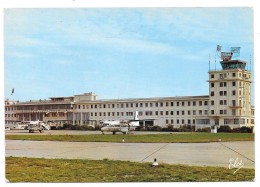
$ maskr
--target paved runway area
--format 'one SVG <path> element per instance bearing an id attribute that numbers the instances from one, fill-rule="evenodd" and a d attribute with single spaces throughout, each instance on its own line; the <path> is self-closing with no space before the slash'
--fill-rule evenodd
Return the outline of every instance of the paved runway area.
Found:
<path id="1" fill-rule="evenodd" d="M 34 141 L 12 140 L 6 140 L 6 156 L 28 157 L 47 158 L 92 159 L 97 160 L 106 158 L 113 160 L 124 160 L 142 162 L 152 162 L 155 157 L 159 163 L 182 164 L 202 166 L 215 166 L 228 167 L 231 159 L 237 159 L 242 160 L 245 168 L 255 168 L 254 159 L 255 161 L 254 141 L 221 142 L 205 143 L 126 143 L 116 143 L 94 142 L 68 142 L 46 141 Z"/>

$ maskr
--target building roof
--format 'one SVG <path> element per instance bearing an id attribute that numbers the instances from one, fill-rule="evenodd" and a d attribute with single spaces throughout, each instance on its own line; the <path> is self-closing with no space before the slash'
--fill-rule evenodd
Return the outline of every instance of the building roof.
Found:
<path id="1" fill-rule="evenodd" d="M 132 98 L 114 99 L 110 99 L 92 100 L 93 101 L 87 100 L 81 100 L 74 103 L 82 103 L 87 102 L 92 103 L 109 102 L 133 102 L 140 101 L 138 102 L 147 101 L 154 101 L 169 100 L 167 101 L 174 100 L 190 100 L 197 99 L 195 100 L 204 99 L 208 99 L 209 97 L 208 95 L 205 95 L 201 96 L 184 96 L 166 97 L 161 97 L 143 98 Z"/>
<path id="2" fill-rule="evenodd" d="M 209 99 L 209 95 L 204 95 L 200 96 L 185 96 L 165 97 L 161 97 L 141 98 L 130 98 L 114 99 L 110 99 L 90 100 L 80 100 L 73 103 L 88 103 L 115 102 L 136 102 L 155 101 L 162 101 L 181 100 L 179 101 L 186 100 L 198 100 L 203 99 L 201 100 Z M 56 104 L 70 104 L 73 102 L 73 98 L 75 97 L 50 97 L 50 99 L 38 100 L 33 100 L 22 102 L 17 101 L 17 102 L 10 104 L 11 105 L 37 105 Z"/>

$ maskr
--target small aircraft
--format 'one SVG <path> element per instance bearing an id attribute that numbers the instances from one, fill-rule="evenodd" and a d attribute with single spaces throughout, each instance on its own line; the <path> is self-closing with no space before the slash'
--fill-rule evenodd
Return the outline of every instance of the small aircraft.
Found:
<path id="1" fill-rule="evenodd" d="M 32 132 L 39 131 L 41 133 L 45 130 L 49 130 L 49 128 L 50 127 L 46 126 L 46 124 L 38 120 L 39 121 L 30 121 L 28 125 L 29 134 L 30 133 L 34 133 Z"/>
<path id="2" fill-rule="evenodd" d="M 111 133 L 116 134 L 116 132 L 120 132 L 124 134 L 125 134 L 131 131 L 137 129 L 135 128 L 139 126 L 139 121 L 138 110 L 137 112 L 136 110 L 135 115 L 133 120 L 127 120 L 121 121 L 117 120 L 109 121 L 104 121 L 103 126 L 101 129 L 102 134 L 104 134 L 104 132 L 113 132 Z"/>

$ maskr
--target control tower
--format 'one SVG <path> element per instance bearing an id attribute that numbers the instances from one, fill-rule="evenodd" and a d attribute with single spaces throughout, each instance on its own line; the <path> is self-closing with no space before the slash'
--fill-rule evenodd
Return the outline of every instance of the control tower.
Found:
<path id="1" fill-rule="evenodd" d="M 236 69 L 238 69 L 245 70 L 246 64 L 246 62 L 241 60 L 230 60 L 228 61 L 220 61 L 220 63 L 222 67 L 223 70 Z"/>
<path id="2" fill-rule="evenodd" d="M 232 57 L 234 54 L 231 49 L 231 52 L 221 52 L 221 60 L 220 62 L 222 69 L 219 70 L 209 71 L 209 111 L 210 123 L 211 127 L 215 126 L 219 127 L 220 126 L 227 125 L 232 128 L 236 128 L 244 126 L 248 126 L 249 127 L 254 126 L 254 122 L 253 117 L 251 114 L 251 72 L 246 69 L 247 62 L 240 60 L 232 60 Z"/>

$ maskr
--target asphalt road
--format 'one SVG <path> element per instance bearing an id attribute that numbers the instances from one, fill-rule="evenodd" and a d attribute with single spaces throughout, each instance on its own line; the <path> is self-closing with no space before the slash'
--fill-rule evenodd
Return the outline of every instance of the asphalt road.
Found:
<path id="1" fill-rule="evenodd" d="M 230 159 L 237 160 L 243 163 L 243 168 L 255 168 L 254 159 L 255 161 L 254 141 L 221 142 L 203 143 L 126 143 L 128 142 L 120 143 L 94 142 L 69 142 L 47 141 L 34 141 L 12 140 L 6 140 L 5 155 L 7 156 L 26 157 L 49 158 L 87 159 L 91 159 L 98 160 L 107 158 L 113 160 L 124 160 L 142 162 L 152 162 L 156 157 L 159 163 L 182 164 L 201 166 L 215 166 L 228 167 L 230 163 Z M 234 164 L 233 160 L 232 164 Z"/>

